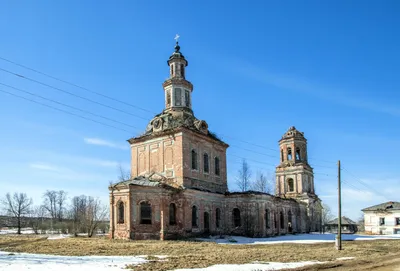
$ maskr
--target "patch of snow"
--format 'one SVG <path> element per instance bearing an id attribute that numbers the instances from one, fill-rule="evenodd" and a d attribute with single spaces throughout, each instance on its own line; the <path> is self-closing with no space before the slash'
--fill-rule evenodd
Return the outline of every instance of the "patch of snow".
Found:
<path id="1" fill-rule="evenodd" d="M 261 271 L 274 270 L 289 269 L 307 266 L 310 265 L 326 263 L 325 262 L 311 261 L 305 261 L 303 262 L 293 262 L 289 263 L 271 262 L 264 263 L 242 264 L 241 265 L 235 264 L 228 264 L 214 265 L 206 268 L 184 269 L 177 269 L 174 271 L 246 271 L 263 270 Z"/>
<path id="2" fill-rule="evenodd" d="M 354 257 L 341 257 L 339 258 L 335 259 L 337 260 L 350 260 L 356 258 Z"/>
<path id="3" fill-rule="evenodd" d="M 259 238 L 251 238 L 239 236 L 232 236 L 224 238 L 197 238 L 197 240 L 215 242 L 219 244 L 230 244 L 234 245 L 249 244 L 267 244 L 290 243 L 294 243 L 309 244 L 329 242 L 335 242 L 336 234 L 324 233 L 326 234 L 305 234 L 285 235 L 273 237 Z M 346 234 L 342 234 L 342 240 L 345 241 L 374 240 L 383 239 L 400 239 L 400 235 L 368 235 Z"/>
<path id="4" fill-rule="evenodd" d="M 15 228 L 4 228 L 0 230 L 0 234 L 17 234 L 17 229 Z M 23 227 L 21 230 L 21 234 L 34 234 L 34 231 L 32 229 L 28 228 L 24 229 Z"/>
<path id="5" fill-rule="evenodd" d="M 51 240 L 57 240 L 62 239 L 69 238 L 73 235 L 67 235 L 62 234 L 54 236 L 50 236 L 46 239 Z"/>
<path id="6" fill-rule="evenodd" d="M 66 270 L 83 271 L 110 271 L 121 270 L 128 264 L 140 264 L 145 263 L 148 261 L 140 257 L 126 256 L 84 256 L 80 257 L 76 256 L 66 256 L 44 255 L 38 254 L 18 253 L 0 252 L 0 270 L 5 271 L 10 271 L 14 270 L 23 271 L 27 270 L 32 271 L 40 271 L 55 270 L 62 271 Z"/>

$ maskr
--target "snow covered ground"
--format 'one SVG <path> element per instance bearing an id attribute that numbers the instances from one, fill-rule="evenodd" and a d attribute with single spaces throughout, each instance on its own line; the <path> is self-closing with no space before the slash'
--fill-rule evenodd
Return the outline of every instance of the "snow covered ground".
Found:
<path id="1" fill-rule="evenodd" d="M 64 256 L 46 255 L 22 253 L 18 253 L 0 252 L 0 271 L 10 271 L 14 270 L 23 271 L 27 270 L 32 271 L 44 271 L 53 270 L 62 271 L 66 270 L 83 271 L 99 271 L 106 270 L 108 271 L 121 270 L 128 264 L 140 264 L 148 262 L 141 257 L 135 256 L 84 256 L 80 257 L 74 256 Z"/>
<path id="2" fill-rule="evenodd" d="M 328 242 L 335 242 L 336 234 L 332 234 L 328 233 L 324 234 L 314 233 L 316 234 L 307 234 L 285 235 L 273 237 L 263 238 L 250 238 L 239 236 L 235 236 L 225 237 L 224 239 L 220 239 L 216 237 L 206 238 L 198 238 L 197 240 L 207 241 L 211 241 L 220 244 L 231 244 L 235 245 L 240 244 L 267 244 L 290 243 L 297 243 L 308 244 Z M 368 235 L 346 234 L 342 234 L 342 240 L 349 241 L 371 240 L 384 239 L 396 239 L 400 240 L 400 235 Z"/>
<path id="3" fill-rule="evenodd" d="M 0 270 L 5 271 L 19 270 L 20 271 L 44 271 L 53 270 L 62 271 L 66 270 L 83 271 L 100 271 L 105 270 L 110 271 L 123 270 L 127 264 L 144 264 L 148 261 L 144 259 L 145 255 L 141 256 L 84 256 L 80 257 L 76 256 L 63 256 L 47 255 L 20 253 L 0 252 Z M 207 271 L 212 271 L 216 270 L 223 271 L 231 271 L 270 270 L 278 270 L 286 268 L 295 268 L 310 265 L 323 263 L 324 262 L 311 261 L 306 262 L 295 262 L 289 263 L 269 262 L 255 263 L 240 265 L 216 265 L 205 268 L 189 269 L 179 269 L 175 271 L 198 271 L 202 270 Z M 166 256 L 157 256 L 161 260 L 165 260 Z"/>

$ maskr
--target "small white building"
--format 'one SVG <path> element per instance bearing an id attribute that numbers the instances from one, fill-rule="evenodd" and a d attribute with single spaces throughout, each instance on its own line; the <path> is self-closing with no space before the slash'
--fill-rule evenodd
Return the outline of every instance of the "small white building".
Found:
<path id="1" fill-rule="evenodd" d="M 365 232 L 373 234 L 400 234 L 400 202 L 394 202 L 392 201 L 365 208 L 361 210 L 364 214 L 364 218 Z"/>

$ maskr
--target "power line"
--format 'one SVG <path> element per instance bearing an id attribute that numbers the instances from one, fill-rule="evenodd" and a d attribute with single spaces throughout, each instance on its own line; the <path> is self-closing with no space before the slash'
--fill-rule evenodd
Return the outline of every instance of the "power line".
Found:
<path id="1" fill-rule="evenodd" d="M 142 119 L 148 121 L 148 119 L 131 113 L 117 108 L 112 106 L 107 105 L 82 96 L 78 95 L 66 90 L 61 89 L 34 79 L 25 76 L 20 74 L 15 73 L 11 71 L 1 68 L 0 67 L 0 71 L 2 71 L 16 76 L 27 80 L 56 90 L 70 95 L 79 98 L 104 107 L 123 113 Z"/>
<path id="2" fill-rule="evenodd" d="M 130 134 L 132 134 L 132 132 L 125 129 L 121 128 L 111 125 L 95 120 L 77 114 L 61 109 L 42 103 L 13 93 L 3 90 L 0 89 L 0 92 L 6 93 L 15 97 L 16 97 L 35 103 L 39 104 L 43 106 L 51 108 L 55 110 L 81 118 L 87 120 L 106 126 L 126 132 Z"/>
<path id="3" fill-rule="evenodd" d="M 355 177 L 354 180 L 365 187 L 366 188 L 372 192 L 388 200 L 390 200 L 383 194 L 382 194 L 375 189 L 370 186 L 364 182 L 354 174 L 352 173 L 348 170 L 342 167 L 340 168 L 345 171 L 354 177 Z"/>
<path id="4" fill-rule="evenodd" d="M 91 90 L 89 89 L 73 83 L 53 76 L 43 72 L 37 70 L 18 63 L 2 57 L 0 57 L 1 60 L 11 63 L 15 65 L 34 72 L 45 76 L 50 78 L 61 82 L 78 88 L 89 92 L 108 99 L 114 101 L 127 105 L 132 107 L 153 114 L 157 114 L 153 112 L 144 108 L 120 100 L 101 93 L 96 91 Z"/>
<path id="5" fill-rule="evenodd" d="M 114 122 L 120 124 L 127 126 L 132 128 L 139 129 L 139 128 L 129 124 L 100 115 L 86 110 L 81 109 L 77 107 L 72 106 L 52 99 L 47 98 L 43 96 L 24 90 L 5 84 L 0 82 L 0 85 L 2 85 L 16 90 L 30 95 L 36 97 L 38 97 L 45 100 L 73 109 L 77 110 L 84 113 L 88 114 Z"/>
<path id="6" fill-rule="evenodd" d="M 91 121 L 95 123 L 110 127 L 115 129 L 120 130 L 127 132 L 131 134 L 131 132 L 127 130 L 95 120 L 86 117 L 78 114 L 48 105 L 28 98 L 0 89 L 0 92 L 2 92 L 13 96 L 19 98 L 50 108 L 61 112 L 81 118 L 87 120 Z M 45 100 L 80 111 L 86 113 L 99 117 L 125 125 L 130 126 L 131 125 L 114 120 L 85 110 L 56 101 L 21 89 L 5 84 L 0 82 L 0 84 L 14 89 Z M 252 162 L 258 163 L 275 167 L 277 165 L 273 164 L 267 163 L 260 161 L 245 158 L 245 157 L 240 156 L 234 155 L 228 155 L 238 158 L 242 159 L 246 159 Z M 329 174 L 322 174 L 326 176 L 329 176 Z M 258 168 L 263 169 L 269 171 L 265 168 Z M 316 174 L 321 174 L 319 173 L 313 173 Z M 133 126 L 132 126 L 132 127 L 137 128 Z"/>
<path id="7" fill-rule="evenodd" d="M 37 73 L 48 77 L 53 79 L 90 92 L 95 94 L 109 99 L 115 101 L 155 114 L 148 110 L 134 105 L 97 92 L 80 86 L 76 84 L 53 76 L 48 74 L 26 66 L 7 59 L 0 56 L 0 59 L 8 62 L 23 68 Z M 101 103 L 92 100 L 73 93 L 50 85 L 42 82 L 8 70 L 0 68 L 1 71 L 11 74 L 16 76 L 42 85 L 68 94 L 105 107 L 127 114 L 143 119 L 147 121 L 149 120 L 142 117 L 114 107 Z M 279 150 L 274 149 L 247 141 L 242 140 L 228 135 L 220 134 L 222 136 L 248 144 L 257 147 L 276 152 L 279 152 Z M 245 148 L 233 145 L 231 146 L 251 152 L 262 155 L 275 158 L 279 158 L 278 156 L 270 155 L 252 150 Z M 321 162 L 332 163 L 336 162 L 317 159 Z M 321 165 L 312 165 L 314 166 L 328 168 L 335 168 Z M 308 160 L 318 160 L 309 156 Z"/>

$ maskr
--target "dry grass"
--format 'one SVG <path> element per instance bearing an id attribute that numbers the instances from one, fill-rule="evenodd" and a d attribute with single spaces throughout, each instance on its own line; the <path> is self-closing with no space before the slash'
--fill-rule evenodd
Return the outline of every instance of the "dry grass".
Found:
<path id="1" fill-rule="evenodd" d="M 315 260 L 320 261 L 334 261 L 336 262 L 310 268 L 316 270 L 341 266 L 344 268 L 350 261 L 354 264 L 369 264 L 377 259 L 389 257 L 400 258 L 400 240 L 349 241 L 343 243 L 343 251 L 334 250 L 334 243 L 306 244 L 247 245 L 220 245 L 210 242 L 178 241 L 136 241 L 110 240 L 106 238 L 71 238 L 56 240 L 49 240 L 32 236 L 0 236 L 0 250 L 12 252 L 21 252 L 78 256 L 89 255 L 168 255 L 167 261 L 149 256 L 150 263 L 139 266 L 131 266 L 136 270 L 169 270 L 179 268 L 188 268 L 205 267 L 216 264 L 242 264 L 256 261 L 269 262 L 273 261 L 282 262 L 291 262 Z M 339 257 L 356 257 L 356 260 L 339 262 L 334 260 Z"/>

